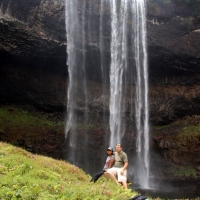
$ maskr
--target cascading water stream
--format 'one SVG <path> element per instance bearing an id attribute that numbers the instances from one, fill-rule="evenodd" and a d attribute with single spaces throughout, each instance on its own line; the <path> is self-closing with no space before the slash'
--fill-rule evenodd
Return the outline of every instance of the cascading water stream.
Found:
<path id="1" fill-rule="evenodd" d="M 85 0 L 82 1 L 82 5 L 81 7 L 77 0 L 66 0 L 65 4 L 66 16 L 66 22 L 67 44 L 67 53 L 68 57 L 67 61 L 69 77 L 68 89 L 68 93 L 67 98 L 68 96 L 67 107 L 67 120 L 65 131 L 66 138 L 74 123 L 76 123 L 76 115 L 75 110 L 77 106 L 77 101 L 81 94 L 85 102 L 84 109 L 86 111 L 88 110 L 88 93 L 86 81 L 87 78 L 85 66 L 86 54 L 85 40 L 86 35 L 85 30 L 85 13 L 86 5 Z M 86 121 L 87 119 L 87 111 L 83 114 Z M 82 11 L 80 15 L 80 10 Z"/>
<path id="2" fill-rule="evenodd" d="M 76 89 L 77 85 L 77 81 L 76 72 L 75 68 L 77 68 L 77 60 L 76 62 L 77 54 L 77 43 L 76 39 L 78 38 L 79 34 L 78 30 L 79 30 L 77 26 L 78 26 L 79 19 L 78 21 L 77 5 L 77 1 L 76 0 L 72 1 L 66 1 L 65 4 L 65 15 L 66 23 L 67 43 L 67 56 L 68 54 L 67 62 L 69 77 L 67 100 L 67 117 L 65 131 L 66 138 L 72 126 L 74 118 L 74 111 L 76 94 L 74 93 L 74 89 Z M 71 23 L 71 19 L 73 19 L 74 23 Z"/>
<path id="3" fill-rule="evenodd" d="M 79 161 L 82 156 L 81 153 L 75 153 L 75 149 L 76 149 L 78 145 L 77 141 L 79 136 L 76 134 L 74 134 L 78 123 L 79 123 L 78 118 L 76 111 L 77 110 L 78 102 L 84 102 L 82 108 L 84 116 L 84 120 L 81 121 L 82 124 L 86 123 L 88 116 L 87 112 L 88 108 L 88 91 L 86 81 L 87 76 L 85 67 L 86 57 L 86 44 L 85 18 L 86 6 L 85 0 L 83 0 L 81 6 L 77 0 L 66 0 L 65 3 L 66 24 L 67 42 L 67 53 L 68 57 L 67 61 L 69 78 L 68 86 L 67 105 L 67 114 L 65 132 L 65 138 L 69 137 L 69 143 L 70 153 L 68 156 L 68 160 L 74 164 L 79 165 Z M 86 144 L 88 139 L 86 136 L 84 139 Z M 87 156 L 87 149 L 83 151 Z M 82 11 L 80 14 L 80 10 Z M 69 133 L 72 132 L 72 134 Z"/>
<path id="4" fill-rule="evenodd" d="M 149 131 L 148 118 L 149 120 L 148 111 L 148 82 L 147 61 L 146 28 L 146 6 L 144 0 L 113 0 L 110 2 L 111 6 L 111 52 L 110 83 L 110 130 L 111 132 L 110 145 L 114 147 L 117 142 L 121 142 L 122 137 L 125 131 L 123 118 L 124 118 L 123 114 L 125 110 L 123 99 L 126 98 L 125 93 L 125 87 L 126 81 L 123 80 L 131 73 L 130 68 L 127 63 L 128 57 L 128 51 L 131 52 L 130 56 L 135 55 L 136 79 L 135 113 L 135 117 L 137 133 L 137 151 L 138 165 L 136 171 L 138 170 L 138 181 L 141 186 L 148 188 L 149 170 Z M 130 10 L 132 14 L 132 22 L 133 38 L 132 36 L 133 52 L 128 48 L 127 21 L 130 16 L 127 16 Z"/>
<path id="5" fill-rule="evenodd" d="M 139 175 L 135 178 L 142 187 L 148 188 L 149 168 L 149 126 L 148 122 L 149 118 L 148 97 L 148 72 L 146 34 L 146 7 L 145 0 L 101 0 L 99 11 L 99 38 L 100 66 L 102 74 L 103 92 L 103 96 L 106 90 L 105 86 L 108 76 L 108 70 L 106 65 L 105 52 L 105 36 L 105 26 L 108 22 L 104 19 L 105 9 L 110 8 L 111 24 L 110 55 L 111 59 L 110 68 L 110 99 L 109 108 L 110 114 L 109 119 L 110 133 L 111 131 L 110 144 L 113 148 L 117 142 L 121 142 L 123 136 L 126 130 L 126 100 L 130 98 L 130 118 L 135 119 L 137 139 L 137 162 L 137 167 L 134 167 L 134 175 Z M 77 123 L 77 116 L 75 111 L 77 108 L 77 102 L 81 96 L 84 103 L 83 110 L 87 111 L 83 114 L 86 122 L 89 117 L 87 113 L 88 107 L 88 96 L 87 79 L 86 62 L 92 66 L 91 62 L 86 59 L 86 52 L 91 51 L 94 42 L 92 31 L 94 20 L 91 16 L 93 12 L 91 7 L 95 5 L 94 0 L 83 1 L 75 0 L 65 0 L 67 41 L 68 67 L 69 77 L 68 92 L 67 113 L 66 130 L 65 128 L 66 137 L 70 135 L 70 146 L 75 149 L 78 134 L 68 134 L 72 128 L 74 123 Z M 86 160 L 89 153 L 85 150 L 75 154 L 72 149 L 70 157 L 70 161 L 77 165 L 76 160 L 79 160 L 84 152 Z M 128 87 L 131 88 L 135 87 L 135 96 L 133 97 L 132 89 L 127 90 Z M 83 141 L 88 142 L 87 133 Z M 132 110 L 133 106 L 135 101 L 135 111 Z M 92 58 L 92 52 L 87 58 Z M 103 106 L 105 109 L 105 101 Z M 135 82 L 133 85 L 133 78 Z"/>
<path id="6" fill-rule="evenodd" d="M 145 1 L 141 0 L 135 0 L 132 8 L 133 8 L 134 20 L 134 24 L 136 24 L 136 28 L 134 28 L 135 48 L 135 57 L 137 77 L 136 92 L 136 99 L 135 108 L 136 116 L 137 138 L 137 152 L 138 162 L 137 160 L 138 168 L 137 166 L 139 176 L 138 177 L 138 182 L 142 187 L 149 188 L 149 130 L 149 119 L 148 96 L 148 70 L 147 55 L 146 32 L 146 8 Z"/>
<path id="7" fill-rule="evenodd" d="M 122 119 L 122 112 L 124 111 L 123 102 L 123 77 L 125 69 L 126 47 L 125 49 L 126 43 L 125 45 L 126 39 L 125 32 L 126 22 L 125 18 L 127 10 L 126 5 L 127 5 L 126 0 L 122 0 L 120 8 L 118 13 L 117 1 L 118 2 L 120 1 L 115 0 L 111 1 L 110 0 L 111 10 L 111 55 L 110 78 L 110 132 L 111 130 L 110 145 L 114 147 L 116 143 L 120 142 L 125 130 L 124 125 Z"/>

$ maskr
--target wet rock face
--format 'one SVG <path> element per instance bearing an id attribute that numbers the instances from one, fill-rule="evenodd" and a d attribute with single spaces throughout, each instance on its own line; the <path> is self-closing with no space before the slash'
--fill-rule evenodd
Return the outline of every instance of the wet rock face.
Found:
<path id="1" fill-rule="evenodd" d="M 51 0 L 47 1 L 39 0 L 32 1 L 30 0 L 26 1 L 22 0 L 16 2 L 16 1 L 11 0 L 12 1 L 3 0 L 0 2 L 2 14 L 7 15 L 2 17 L 9 19 L 9 17 L 11 21 L 16 21 L 20 22 L 25 23 L 26 28 L 33 34 L 34 33 L 39 35 L 42 37 L 47 37 L 51 39 L 62 41 L 66 42 L 65 29 L 65 18 L 64 20 L 65 13 L 64 4 L 64 0 L 54 0 L 56 1 Z M 15 26 L 19 28 L 17 25 Z"/>
<path id="2" fill-rule="evenodd" d="M 199 41 L 200 38 L 199 21 L 195 19 L 193 13 L 195 8 L 184 4 L 180 4 L 170 3 L 164 4 L 158 1 L 151 1 L 148 7 L 148 35 L 150 71 L 150 78 L 161 77 L 166 77 L 169 79 L 173 78 L 178 79 L 183 76 L 187 75 L 193 76 L 200 72 L 200 45 Z M 152 74 L 156 71 L 155 76 Z M 181 84 L 181 82 L 177 82 L 177 84 Z M 195 79 L 193 83 L 197 82 Z"/>
<path id="3" fill-rule="evenodd" d="M 64 4 L 60 1 L 1 1 L 0 4 L 1 8 L 0 13 L 0 58 L 1 66 L 0 71 L 1 87 L 0 91 L 1 97 L 1 103 L 15 103 L 25 105 L 31 104 L 38 108 L 48 110 L 57 110 L 62 112 L 65 106 L 66 94 L 66 76 L 67 72 L 66 61 L 66 36 L 64 14 Z"/>
<path id="4" fill-rule="evenodd" d="M 154 77 L 168 77 L 199 73 L 200 69 L 200 53 L 200 38 L 199 23 L 192 15 L 191 8 L 186 5 L 178 5 L 171 3 L 165 4 L 155 1 L 148 1 L 148 25 L 148 38 L 150 70 L 149 71 L 152 83 L 156 83 Z M 55 59 L 64 61 L 66 56 L 65 47 L 66 42 L 65 19 L 65 11 L 64 0 L 58 1 L 41 1 L 43 0 L 29 1 L 21 0 L 17 2 L 13 0 L 9 1 L 3 0 L 0 2 L 1 10 L 1 33 L 1 51 L 13 55 L 20 56 L 27 59 L 33 57 L 34 53 L 38 52 L 38 58 L 45 52 L 45 57 L 49 59 L 53 56 Z M 86 19 L 86 25 L 91 27 L 92 32 L 90 38 L 85 38 L 90 46 L 90 51 L 96 58 L 100 57 L 99 46 L 99 27 L 100 1 L 96 2 L 95 1 L 87 0 L 86 3 L 88 9 L 86 12 L 93 21 Z M 105 24 L 104 29 L 105 38 L 104 39 L 106 51 L 109 51 L 110 23 L 109 8 L 105 8 L 104 15 Z M 89 69 L 93 67 L 88 66 Z"/>
<path id="5" fill-rule="evenodd" d="M 22 1 L 22 0 L 18 2 L 14 1 L 4 1 L 0 2 L 1 9 L 0 14 L 0 25 L 1 29 L 0 40 L 0 50 L 1 54 L 7 55 L 10 59 L 17 59 L 21 62 L 26 61 L 32 64 L 41 65 L 48 65 L 41 62 L 57 63 L 61 64 L 65 62 L 66 58 L 66 37 L 64 14 L 64 8 L 60 1 L 52 1 L 48 1 L 48 4 L 42 1 L 38 0 L 30 3 L 29 1 Z M 1 57 L 2 61 L 9 61 L 5 58 Z"/>
<path id="6" fill-rule="evenodd" d="M 0 60 L 1 64 L 0 73 L 0 82 L 2 86 L 0 90 L 1 98 L 0 103 L 13 102 L 33 104 L 43 109 L 51 110 L 58 109 L 63 110 L 66 105 L 66 79 L 67 75 L 66 58 L 66 49 L 65 12 L 64 0 L 53 0 L 45 1 L 41 0 L 29 1 L 21 0 L 17 2 L 13 0 L 0 0 Z M 199 23 L 192 15 L 191 8 L 184 4 L 177 5 L 172 3 L 164 4 L 157 0 L 148 2 L 147 17 L 149 66 L 150 98 L 150 119 L 153 124 L 166 124 L 178 118 L 186 115 L 197 114 L 199 109 L 199 100 L 200 96 L 198 87 L 200 80 L 200 38 Z M 88 75 L 91 81 L 90 89 L 96 91 L 95 95 L 90 97 L 89 103 L 93 109 L 94 115 L 93 119 L 98 120 L 102 117 L 103 102 L 106 97 L 107 104 L 109 101 L 109 95 L 102 97 L 101 84 L 94 86 L 93 82 L 100 82 L 99 76 L 101 67 L 100 62 L 99 37 L 99 27 L 100 1 L 96 1 L 86 0 L 87 9 L 86 12 L 88 17 L 85 22 L 88 28 L 92 30 L 90 38 L 86 38 L 86 44 L 89 51 L 86 56 L 90 62 L 86 63 Z M 109 54 L 110 48 L 110 23 L 109 8 L 107 7 L 104 12 L 104 17 L 105 25 L 104 29 L 105 61 L 107 68 L 109 68 L 110 58 Z M 81 113 L 81 98 L 79 109 Z M 108 76 L 109 70 L 106 71 Z"/>

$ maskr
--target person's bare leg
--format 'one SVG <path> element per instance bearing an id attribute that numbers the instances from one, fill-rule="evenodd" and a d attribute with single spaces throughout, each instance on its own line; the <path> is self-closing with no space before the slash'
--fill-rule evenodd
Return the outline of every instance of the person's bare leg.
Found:
<path id="1" fill-rule="evenodd" d="M 119 185 L 121 184 L 117 181 L 117 180 L 115 176 L 115 175 L 108 173 L 107 173 L 111 178 L 114 182 L 115 181 L 116 184 Z"/>
<path id="2" fill-rule="evenodd" d="M 127 183 L 126 181 L 123 181 L 122 184 L 125 190 L 126 189 L 128 188 Z"/>

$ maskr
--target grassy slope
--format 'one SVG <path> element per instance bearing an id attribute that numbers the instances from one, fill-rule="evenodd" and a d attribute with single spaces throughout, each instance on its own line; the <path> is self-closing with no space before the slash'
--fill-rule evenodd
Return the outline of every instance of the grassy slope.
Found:
<path id="1" fill-rule="evenodd" d="M 129 190 L 125 190 L 121 187 L 115 185 L 112 181 L 102 177 L 96 184 L 89 182 L 91 177 L 85 174 L 81 169 L 63 161 L 59 161 L 51 158 L 32 154 L 22 149 L 0 141 L 0 199 L 21 199 L 25 200 L 38 199 L 45 200 L 56 199 L 85 200 L 89 199 L 98 200 L 104 200 L 108 199 L 119 200 L 127 199 L 137 194 Z"/>
<path id="2" fill-rule="evenodd" d="M 120 200 L 127 199 L 136 194 L 128 190 L 126 191 L 116 186 L 109 180 L 103 177 L 95 184 L 89 182 L 90 177 L 78 168 L 63 161 L 54 160 L 50 158 L 40 156 L 29 153 L 19 148 L 4 143 L 0 143 L 0 199 L 61 199 L 91 199 L 95 200 L 106 199 Z M 64 122 L 56 123 L 51 121 L 46 117 L 28 112 L 21 109 L 9 106 L 10 107 L 0 107 L 0 134 L 7 135 L 12 143 L 21 137 L 30 136 L 39 137 L 47 131 L 53 129 L 59 134 L 63 134 Z M 175 123 L 170 129 L 167 127 L 160 127 L 155 135 L 163 133 L 169 132 L 165 137 L 170 141 L 171 139 L 170 134 L 175 141 L 179 137 L 192 135 L 193 137 L 199 134 L 199 125 L 196 125 L 196 120 L 200 120 L 196 115 L 195 120 L 186 120 L 180 123 L 181 125 Z M 179 142 L 184 141 L 182 138 L 178 140 Z M 189 123 L 185 123 L 185 121 L 192 121 Z"/>

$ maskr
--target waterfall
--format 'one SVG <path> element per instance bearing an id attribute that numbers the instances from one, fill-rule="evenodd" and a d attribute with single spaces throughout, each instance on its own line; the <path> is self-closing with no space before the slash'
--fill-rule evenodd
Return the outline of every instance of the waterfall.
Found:
<path id="1" fill-rule="evenodd" d="M 127 83 L 124 79 L 134 72 L 130 70 L 131 65 L 128 62 L 128 51 L 130 56 L 135 57 L 136 79 L 135 88 L 136 86 L 135 109 L 135 117 L 137 133 L 137 157 L 138 159 L 136 171 L 138 171 L 138 181 L 141 186 L 148 188 L 149 168 L 149 126 L 148 121 L 149 117 L 148 98 L 148 72 L 147 55 L 146 32 L 146 9 L 145 0 L 110 0 L 111 8 L 111 56 L 110 79 L 110 129 L 111 133 L 110 142 L 110 146 L 115 146 L 116 143 L 121 141 L 125 131 L 125 125 L 123 113 L 125 112 L 124 104 L 124 100 L 126 97 L 125 86 Z M 132 22 L 130 29 L 132 25 L 132 35 L 130 43 L 132 44 L 132 51 L 128 46 L 127 42 L 129 38 L 127 34 L 127 25 L 130 18 L 132 19 Z M 128 16 L 131 11 L 132 16 Z"/>
<path id="2" fill-rule="evenodd" d="M 75 102 L 75 100 L 76 96 L 74 88 L 75 90 L 77 86 L 76 67 L 77 69 L 77 47 L 78 45 L 76 39 L 78 38 L 79 34 L 78 24 L 77 1 L 75 0 L 73 1 L 66 1 L 65 4 L 65 15 L 66 23 L 67 43 L 67 62 L 69 77 L 68 89 L 67 98 L 67 117 L 65 131 L 65 135 L 66 137 L 69 132 L 69 131 L 72 126 L 74 118 L 74 107 L 76 107 Z M 73 19 L 74 23 L 71 23 L 71 19 Z"/>
<path id="3" fill-rule="evenodd" d="M 67 53 L 68 57 L 67 61 L 69 78 L 67 100 L 67 116 L 65 132 L 66 138 L 73 125 L 77 122 L 75 109 L 77 108 L 77 104 L 78 96 L 82 96 L 85 105 L 83 109 L 87 111 L 88 104 L 87 101 L 88 97 L 88 93 L 86 81 L 87 78 L 85 66 L 86 54 L 85 41 L 86 43 L 85 22 L 85 13 L 86 5 L 85 0 L 83 0 L 81 6 L 77 0 L 66 0 L 65 5 L 66 22 L 67 44 Z M 85 112 L 84 115 L 85 121 L 87 121 L 87 112 Z M 82 11 L 80 15 L 80 10 Z"/>
<path id="4" fill-rule="evenodd" d="M 121 3 L 120 8 L 118 8 L 119 2 L 118 0 L 110 1 L 111 5 L 111 55 L 110 78 L 110 132 L 111 130 L 110 145 L 114 147 L 116 143 L 120 142 L 125 130 L 125 128 L 122 119 L 122 113 L 124 110 L 123 97 L 124 99 L 123 92 L 123 78 L 126 65 L 125 66 L 127 53 L 126 42 L 127 10 L 127 0 L 123 0 L 119 3 Z"/>
<path id="5" fill-rule="evenodd" d="M 69 137 L 71 150 L 69 160 L 79 166 L 77 162 L 80 158 L 89 159 L 87 148 L 81 149 L 78 153 L 73 150 L 78 146 L 77 141 L 78 136 L 73 125 L 78 123 L 78 116 L 76 111 L 81 104 L 84 113 L 82 122 L 86 125 L 90 118 L 87 112 L 89 108 L 88 104 L 89 92 L 87 85 L 88 80 L 86 67 L 86 63 L 95 68 L 92 72 L 101 71 L 101 79 L 103 84 L 102 91 L 102 97 L 106 93 L 106 84 L 110 82 L 109 122 L 110 132 L 110 146 L 114 147 L 116 143 L 121 142 L 127 127 L 126 121 L 127 99 L 129 99 L 130 110 L 129 111 L 130 115 L 129 118 L 135 121 L 135 126 L 137 138 L 136 143 L 137 160 L 133 162 L 138 163 L 134 168 L 134 175 L 137 175 L 136 180 L 143 187 L 148 188 L 149 170 L 149 126 L 148 122 L 149 118 L 148 97 L 148 68 L 147 59 L 146 28 L 146 5 L 145 0 L 114 0 L 110 1 L 104 0 L 98 1 L 94 3 L 94 0 L 65 0 L 66 25 L 67 39 L 67 53 L 68 57 L 67 61 L 69 77 L 67 103 L 67 114 L 65 132 L 66 138 Z M 110 45 L 105 44 L 109 35 L 105 35 L 105 26 L 108 26 L 108 22 L 105 17 L 105 9 L 110 12 L 110 24 L 111 30 L 110 41 Z M 92 60 L 86 60 L 93 58 L 92 48 L 99 48 L 100 61 L 99 70 Z M 109 52 L 106 47 L 110 46 L 110 64 L 106 63 L 105 52 Z M 93 18 L 94 5 L 100 9 L 95 11 L 99 18 Z M 99 43 L 95 42 L 93 28 L 95 29 Z M 86 148 L 88 141 L 87 134 L 85 134 L 84 142 Z M 106 104 L 103 99 L 103 108 L 106 108 Z M 94 25 L 98 22 L 99 26 Z M 105 118 L 103 110 L 103 119 Z M 84 169 L 89 166 L 83 166 Z"/>
<path id="6" fill-rule="evenodd" d="M 88 110 L 88 91 L 86 81 L 87 77 L 86 72 L 86 68 L 85 64 L 86 60 L 86 43 L 85 19 L 86 5 L 85 0 L 83 0 L 81 5 L 77 0 L 66 0 L 65 3 L 66 32 L 67 36 L 67 62 L 69 79 L 68 83 L 67 104 L 67 112 L 65 130 L 65 138 L 69 137 L 70 145 L 70 153 L 68 157 L 69 161 L 77 165 L 79 164 L 80 157 L 83 156 L 79 153 L 75 153 L 74 149 L 76 149 L 78 145 L 77 140 L 79 136 L 76 134 L 74 134 L 79 123 L 86 123 L 88 118 L 87 112 Z M 78 121 L 77 110 L 78 102 L 80 105 L 80 101 L 83 105 L 82 110 L 83 110 L 84 118 L 81 122 Z M 87 137 L 84 137 L 85 143 L 87 143 Z M 86 149 L 83 153 L 87 154 Z M 72 134 L 69 133 L 72 132 Z"/>
<path id="7" fill-rule="evenodd" d="M 137 74 L 136 95 L 136 99 L 135 108 L 136 114 L 135 119 L 136 117 L 137 137 L 137 144 L 138 166 L 138 181 L 140 185 L 146 188 L 149 188 L 149 182 L 148 184 L 149 176 L 149 119 L 148 96 L 148 63 L 147 59 L 146 28 L 146 6 L 144 0 L 135 0 L 132 7 L 133 8 L 134 22 L 136 26 L 134 30 L 134 35 L 135 41 L 134 43 L 136 68 Z"/>

